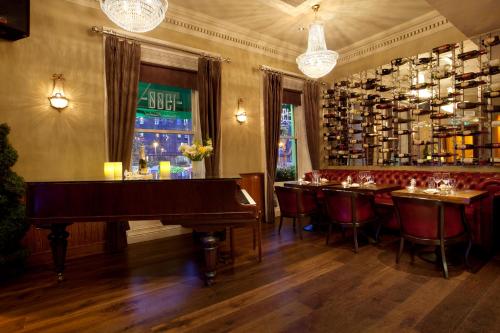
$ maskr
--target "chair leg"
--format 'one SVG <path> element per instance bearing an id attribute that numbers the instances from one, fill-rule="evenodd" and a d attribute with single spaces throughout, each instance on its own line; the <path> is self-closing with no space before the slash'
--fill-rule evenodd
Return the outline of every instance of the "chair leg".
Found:
<path id="1" fill-rule="evenodd" d="M 300 218 L 297 218 L 297 222 L 299 231 L 299 237 L 301 241 L 303 239 L 302 230 L 302 218 L 298 217 Z"/>
<path id="2" fill-rule="evenodd" d="M 278 231 L 278 234 L 280 234 L 283 222 L 283 217 L 281 214 L 280 219 Z"/>
<path id="3" fill-rule="evenodd" d="M 230 228 L 229 238 L 231 257 L 231 262 L 234 263 L 235 261 L 235 255 L 234 238 L 234 228 Z"/>
<path id="4" fill-rule="evenodd" d="M 330 240 L 330 236 L 332 231 L 332 223 L 329 223 L 328 228 L 327 234 L 326 237 L 326 245 L 328 245 Z"/>
<path id="5" fill-rule="evenodd" d="M 468 244 L 467 247 L 465 254 L 465 259 L 464 257 L 465 264 L 468 270 L 472 269 L 472 266 L 470 265 L 469 258 L 469 254 L 471 249 L 472 243 L 472 239 L 469 238 Z"/>
<path id="6" fill-rule="evenodd" d="M 415 260 L 415 245 L 412 241 L 411 243 L 410 252 L 411 259 L 411 263 L 413 264 Z"/>
<path id="7" fill-rule="evenodd" d="M 357 231 L 357 227 L 354 223 L 353 225 L 353 235 L 354 245 L 354 249 L 355 253 L 358 253 L 358 242 Z"/>
<path id="8" fill-rule="evenodd" d="M 441 258 L 442 262 L 443 270 L 443 274 L 445 279 L 448 279 L 448 269 L 447 264 L 445 251 L 445 247 L 443 242 L 441 242 L 440 245 Z"/>
<path id="9" fill-rule="evenodd" d="M 404 249 L 404 241 L 405 241 L 403 237 L 401 237 L 400 241 L 400 245 L 399 250 L 396 257 L 396 264 L 399 264 L 402 253 Z"/>
<path id="10" fill-rule="evenodd" d="M 293 221 L 293 230 L 295 234 L 296 232 L 296 219 L 294 216 Z"/>
<path id="11" fill-rule="evenodd" d="M 262 236 L 261 223 L 259 222 L 257 226 L 257 237 L 258 255 L 258 261 L 261 262 L 262 260 Z"/>
<path id="12" fill-rule="evenodd" d="M 253 249 L 255 252 L 256 246 L 256 231 L 255 227 L 253 229 L 252 227 L 253 236 L 252 234 L 253 238 Z"/>
<path id="13" fill-rule="evenodd" d="M 341 229 L 343 240 L 347 239 L 346 238 L 346 234 L 345 229 L 342 225 L 341 227 Z"/>
<path id="14" fill-rule="evenodd" d="M 382 227 L 382 223 L 378 223 L 375 235 L 375 242 L 377 243 L 379 242 L 381 227 Z"/>

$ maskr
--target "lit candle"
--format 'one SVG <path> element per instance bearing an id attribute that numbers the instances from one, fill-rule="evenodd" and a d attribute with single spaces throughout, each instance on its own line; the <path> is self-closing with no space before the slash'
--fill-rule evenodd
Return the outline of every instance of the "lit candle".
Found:
<path id="1" fill-rule="evenodd" d="M 170 179 L 170 175 L 171 169 L 170 161 L 160 161 L 160 179 Z"/>
<path id="2" fill-rule="evenodd" d="M 115 170 L 115 166 L 114 162 L 105 162 L 104 165 L 104 175 L 106 180 L 114 180 L 115 175 L 114 168 Z"/>
<path id="3" fill-rule="evenodd" d="M 117 180 L 122 180 L 123 172 L 122 162 L 114 162 L 114 179 Z"/>

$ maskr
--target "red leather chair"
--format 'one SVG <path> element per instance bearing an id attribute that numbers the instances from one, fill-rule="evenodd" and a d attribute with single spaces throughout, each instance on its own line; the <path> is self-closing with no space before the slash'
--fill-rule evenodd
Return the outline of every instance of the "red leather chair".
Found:
<path id="1" fill-rule="evenodd" d="M 357 254 L 358 248 L 357 230 L 361 227 L 374 222 L 378 221 L 375 211 L 374 200 L 373 196 L 344 190 L 325 188 L 327 189 L 323 189 L 324 195 L 324 202 L 329 220 L 329 227 L 326 239 L 326 243 L 328 246 L 333 224 L 339 224 L 344 235 L 344 228 L 353 228 L 353 233 L 354 249 Z M 378 239 L 378 229 L 376 237 Z"/>
<path id="2" fill-rule="evenodd" d="M 305 189 L 289 187 L 275 186 L 275 191 L 277 196 L 280 209 L 280 220 L 278 232 L 280 233 L 282 226 L 283 218 L 292 218 L 294 231 L 295 233 L 295 222 L 297 219 L 300 239 L 302 239 L 302 218 L 319 215 L 320 211 L 318 205 L 315 191 Z"/>
<path id="3" fill-rule="evenodd" d="M 472 243 L 465 217 L 464 205 L 455 205 L 422 198 L 409 198 L 393 197 L 397 219 L 400 224 L 401 237 L 400 244 L 400 248 L 396 258 L 398 264 L 404 248 L 404 243 L 406 239 L 412 243 L 412 262 L 413 260 L 413 243 L 419 244 L 439 246 L 444 278 L 448 278 L 448 272 L 445 248 L 448 245 L 463 242 L 469 242 L 465 254 L 465 262 L 468 267 L 468 257 Z"/>

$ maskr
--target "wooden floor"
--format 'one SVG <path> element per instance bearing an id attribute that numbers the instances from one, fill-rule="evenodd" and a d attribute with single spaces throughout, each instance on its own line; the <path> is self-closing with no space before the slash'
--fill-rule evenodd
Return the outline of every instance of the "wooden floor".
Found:
<path id="1" fill-rule="evenodd" d="M 418 259 L 412 266 L 406 251 L 398 268 L 394 262 L 398 239 L 386 236 L 379 245 L 364 245 L 357 255 L 352 252 L 350 243 L 337 236 L 329 247 L 324 244 L 324 235 L 304 232 L 304 241 L 299 241 L 287 223 L 280 237 L 271 227 L 264 228 L 264 261 L 258 264 L 252 251 L 250 233 L 244 230 L 237 230 L 238 251 L 235 266 L 225 265 L 220 269 L 217 284 L 210 288 L 203 287 L 198 266 L 200 259 L 190 235 L 132 245 L 125 254 L 96 256 L 70 261 L 66 271 L 66 281 L 60 285 L 56 283 L 52 272 L 40 269 L 29 273 L 16 282 L 0 286 L 0 332 L 73 332 L 255 332 L 259 333 L 278 332 L 500 332 L 500 256 L 495 257 L 475 273 L 464 272 L 461 267 L 452 268 L 449 280 L 442 279 L 439 268 Z"/>

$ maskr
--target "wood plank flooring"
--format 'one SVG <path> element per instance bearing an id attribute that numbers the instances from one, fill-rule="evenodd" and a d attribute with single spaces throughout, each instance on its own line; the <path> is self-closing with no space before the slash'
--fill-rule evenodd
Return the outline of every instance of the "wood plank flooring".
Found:
<path id="1" fill-rule="evenodd" d="M 304 232 L 304 240 L 300 241 L 287 222 L 279 236 L 272 226 L 265 226 L 263 232 L 264 260 L 259 264 L 251 247 L 251 233 L 244 229 L 236 229 L 237 258 L 234 265 L 225 264 L 220 267 L 216 285 L 209 288 L 203 287 L 199 267 L 202 259 L 190 235 L 131 245 L 125 254 L 101 255 L 68 261 L 65 283 L 58 284 L 52 272 L 46 266 L 33 269 L 16 281 L 0 285 L 0 333 L 29 332 L 239 332 L 500 332 L 500 255 L 494 258 L 474 273 L 466 272 L 459 266 L 450 269 L 450 280 L 443 279 L 439 268 L 418 259 L 412 265 L 407 251 L 397 267 L 394 262 L 398 243 L 397 237 L 386 235 L 379 245 L 363 245 L 357 255 L 352 252 L 350 239 L 344 240 L 336 234 L 331 244 L 326 247 L 324 234 Z"/>

